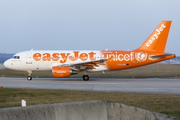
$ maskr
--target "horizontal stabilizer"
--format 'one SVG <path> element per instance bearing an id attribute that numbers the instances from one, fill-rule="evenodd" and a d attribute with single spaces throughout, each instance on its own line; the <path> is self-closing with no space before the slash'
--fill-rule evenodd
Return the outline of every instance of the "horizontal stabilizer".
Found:
<path id="1" fill-rule="evenodd" d="M 153 55 L 149 56 L 149 58 L 154 59 L 165 57 L 170 56 L 175 54 L 163 54 L 161 55 Z"/>

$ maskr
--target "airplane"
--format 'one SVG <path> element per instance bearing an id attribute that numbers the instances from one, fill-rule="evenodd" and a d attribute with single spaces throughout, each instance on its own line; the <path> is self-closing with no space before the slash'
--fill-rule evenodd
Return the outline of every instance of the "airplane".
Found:
<path id="1" fill-rule="evenodd" d="M 4 67 L 11 69 L 23 71 L 27 71 L 28 75 L 27 80 L 32 80 L 32 71 L 48 71 L 46 70 L 52 71 L 53 76 L 56 78 L 61 78 L 68 77 L 75 74 L 84 73 L 82 77 L 85 82 L 89 80 L 88 72 L 107 71 L 112 71 L 133 68 L 150 64 L 159 62 L 173 58 L 177 57 L 175 54 L 169 53 L 164 52 L 166 45 L 170 28 L 172 21 L 162 21 L 139 48 L 131 51 L 109 50 L 34 50 L 26 51 L 15 54 L 13 58 L 9 59 L 4 62 Z"/>

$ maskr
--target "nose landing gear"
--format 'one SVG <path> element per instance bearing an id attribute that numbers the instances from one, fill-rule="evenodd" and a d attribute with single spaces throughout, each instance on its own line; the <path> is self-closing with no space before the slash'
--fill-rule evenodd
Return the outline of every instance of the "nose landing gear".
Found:
<path id="1" fill-rule="evenodd" d="M 32 71 L 28 70 L 27 73 L 28 71 L 28 75 L 27 79 L 28 81 L 32 80 L 31 73 L 32 75 Z"/>
<path id="2" fill-rule="evenodd" d="M 33 77 L 29 76 L 27 78 L 28 81 L 32 80 L 32 78 Z"/>

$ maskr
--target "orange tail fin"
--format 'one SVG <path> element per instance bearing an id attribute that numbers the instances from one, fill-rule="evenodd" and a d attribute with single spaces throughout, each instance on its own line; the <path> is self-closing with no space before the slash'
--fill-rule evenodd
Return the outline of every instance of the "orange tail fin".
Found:
<path id="1" fill-rule="evenodd" d="M 169 31 L 170 30 L 171 22 L 173 21 L 162 21 L 158 26 L 146 40 L 139 48 L 134 51 L 143 51 L 158 52 L 164 52 L 166 45 L 167 40 Z"/>

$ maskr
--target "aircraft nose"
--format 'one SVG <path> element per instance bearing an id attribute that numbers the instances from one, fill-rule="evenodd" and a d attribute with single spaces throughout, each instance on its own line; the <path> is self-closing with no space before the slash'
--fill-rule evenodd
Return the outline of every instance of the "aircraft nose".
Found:
<path id="1" fill-rule="evenodd" d="M 4 65 L 6 68 L 10 68 L 10 63 L 11 65 L 10 60 L 6 60 L 4 63 Z"/>

